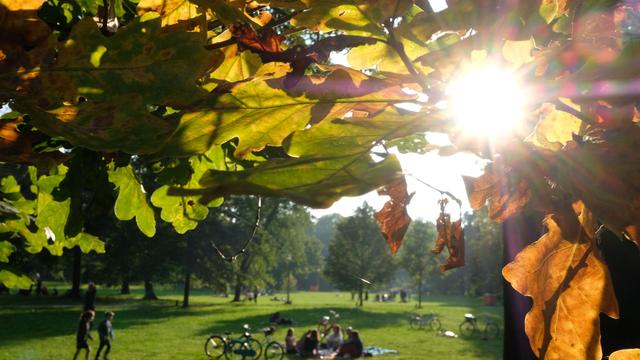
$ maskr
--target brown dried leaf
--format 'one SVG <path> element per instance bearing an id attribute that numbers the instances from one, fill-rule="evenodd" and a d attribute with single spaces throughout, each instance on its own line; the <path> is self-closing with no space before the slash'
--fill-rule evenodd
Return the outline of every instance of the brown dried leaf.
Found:
<path id="1" fill-rule="evenodd" d="M 488 167 L 482 176 L 475 178 L 463 176 L 470 204 L 473 209 L 480 209 L 488 201 L 489 216 L 496 221 L 501 222 L 520 211 L 529 201 L 532 196 L 527 183 L 524 179 L 519 179 L 516 184 L 510 186 L 507 175 L 503 176 L 497 175 L 491 167 Z"/>
<path id="2" fill-rule="evenodd" d="M 446 243 L 449 256 L 444 263 L 440 265 L 441 273 L 451 269 L 464 266 L 465 262 L 464 232 L 462 226 L 462 220 L 460 219 L 453 222 L 450 227 L 450 237 L 447 245 Z"/>
<path id="3" fill-rule="evenodd" d="M 264 51 L 273 53 L 282 52 L 280 46 L 284 38 L 271 29 L 264 29 L 259 34 L 251 27 L 248 24 L 241 24 L 232 25 L 230 28 L 232 35 L 238 42 L 248 49 L 261 52 Z"/>
<path id="4" fill-rule="evenodd" d="M 548 232 L 516 256 L 515 260 L 503 268 L 503 275 L 516 291 L 533 299 L 533 305 L 525 319 L 525 329 L 534 353 L 541 359 L 602 359 L 599 328 L 599 313 L 602 312 L 615 319 L 618 315 L 618 308 L 609 273 L 599 254 L 593 238 L 595 223 L 591 214 L 581 203 L 576 203 L 573 210 L 569 208 L 546 217 L 545 222 Z"/>
<path id="5" fill-rule="evenodd" d="M 410 202 L 413 194 L 408 195 L 406 181 L 404 177 L 400 177 L 395 181 L 385 186 L 378 190 L 378 195 L 383 195 L 390 196 L 390 200 L 386 202 L 382 209 L 374 214 L 374 218 L 378 221 L 381 231 L 392 253 L 395 254 L 398 250 L 402 242 L 404 236 L 411 222 L 411 219 L 407 212 L 406 207 Z"/>

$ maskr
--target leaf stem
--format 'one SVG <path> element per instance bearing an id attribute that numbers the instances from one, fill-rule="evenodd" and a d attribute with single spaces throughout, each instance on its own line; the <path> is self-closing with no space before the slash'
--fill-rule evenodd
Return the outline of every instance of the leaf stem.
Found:
<path id="1" fill-rule="evenodd" d="M 555 100 L 551 103 L 553 103 L 559 111 L 562 111 L 570 114 L 581 120 L 583 122 L 591 126 L 596 127 L 597 125 L 595 121 L 594 121 L 585 114 L 581 112 L 566 104 L 559 100 Z"/>

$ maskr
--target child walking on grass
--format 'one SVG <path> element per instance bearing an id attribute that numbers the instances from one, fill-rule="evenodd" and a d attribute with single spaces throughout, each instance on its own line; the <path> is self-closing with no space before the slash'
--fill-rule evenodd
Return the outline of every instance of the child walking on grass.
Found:
<path id="1" fill-rule="evenodd" d="M 112 323 L 113 318 L 115 314 L 112 312 L 107 312 L 105 315 L 105 319 L 99 324 L 98 329 L 100 344 L 96 355 L 95 360 L 99 360 L 98 359 L 103 347 L 107 347 L 104 354 L 104 359 L 107 360 L 111 347 L 110 341 L 114 338 Z"/>
<path id="2" fill-rule="evenodd" d="M 76 360 L 81 350 L 86 349 L 85 360 L 89 359 L 91 349 L 88 343 L 89 339 L 93 340 L 90 334 L 91 326 L 91 322 L 93 321 L 95 312 L 91 311 L 84 311 L 81 316 L 80 321 L 78 327 L 76 339 L 77 348 L 75 353 L 73 359 Z"/>

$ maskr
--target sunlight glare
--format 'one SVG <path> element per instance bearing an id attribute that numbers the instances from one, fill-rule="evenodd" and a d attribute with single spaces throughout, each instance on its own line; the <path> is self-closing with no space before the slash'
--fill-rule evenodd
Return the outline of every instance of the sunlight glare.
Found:
<path id="1" fill-rule="evenodd" d="M 506 134 L 515 129 L 521 122 L 525 116 L 526 94 L 522 87 L 518 82 L 514 73 L 494 67 L 473 69 L 452 82 L 447 91 L 450 106 L 456 121 L 465 132 L 481 135 L 485 137 L 495 137 Z"/>

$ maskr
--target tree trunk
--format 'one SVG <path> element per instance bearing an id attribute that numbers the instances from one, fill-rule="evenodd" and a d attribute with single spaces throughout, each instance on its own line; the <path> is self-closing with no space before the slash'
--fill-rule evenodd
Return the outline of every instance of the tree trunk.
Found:
<path id="1" fill-rule="evenodd" d="M 355 292 L 351 291 L 351 300 L 353 301 L 355 298 Z"/>
<path id="2" fill-rule="evenodd" d="M 81 296 L 80 290 L 81 280 L 81 250 L 77 245 L 73 250 L 73 260 L 72 283 L 72 288 L 68 291 L 67 296 L 74 298 L 80 298 Z"/>
<path id="3" fill-rule="evenodd" d="M 153 285 L 150 279 L 145 279 L 144 284 L 144 289 L 145 291 L 143 299 L 146 300 L 157 300 L 158 298 L 155 293 L 153 286 Z"/>
<path id="4" fill-rule="evenodd" d="M 241 301 L 241 295 L 244 288 L 243 280 L 243 275 L 247 272 L 251 263 L 251 255 L 246 252 L 244 257 L 236 275 L 236 281 L 234 294 L 234 298 L 231 302 L 237 302 Z"/>
<path id="5" fill-rule="evenodd" d="M 185 308 L 189 307 L 190 284 L 191 274 L 190 269 L 185 272 L 184 288 L 183 301 L 182 307 Z"/>
<path id="6" fill-rule="evenodd" d="M 363 287 L 361 284 L 358 291 L 358 301 L 359 305 L 357 306 L 362 307 L 363 305 Z"/>
<path id="7" fill-rule="evenodd" d="M 422 278 L 423 274 L 422 269 L 419 273 L 418 286 L 418 308 L 422 308 L 421 304 L 422 302 Z"/>
<path id="8" fill-rule="evenodd" d="M 193 239 L 187 239 L 187 250 L 185 256 L 185 272 L 184 287 L 183 302 L 182 307 L 185 308 L 189 307 L 190 285 L 192 267 Z"/>
<path id="9" fill-rule="evenodd" d="M 130 285 L 128 279 L 123 279 L 122 282 L 121 287 L 120 294 L 125 295 L 127 295 L 131 293 L 130 289 Z"/>
<path id="10" fill-rule="evenodd" d="M 242 285 L 240 281 L 238 280 L 237 279 L 234 290 L 234 297 L 232 301 L 233 302 L 237 302 L 241 301 Z"/>

